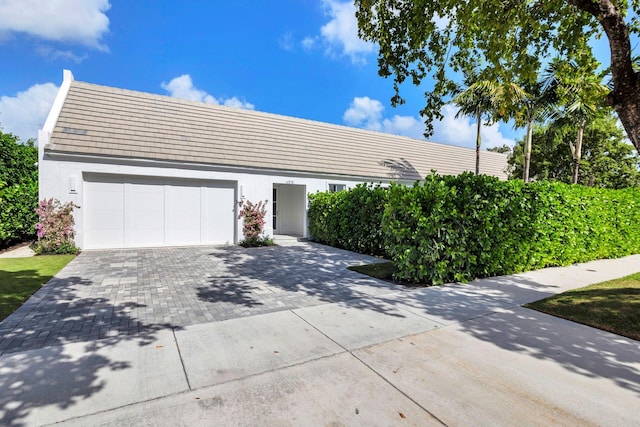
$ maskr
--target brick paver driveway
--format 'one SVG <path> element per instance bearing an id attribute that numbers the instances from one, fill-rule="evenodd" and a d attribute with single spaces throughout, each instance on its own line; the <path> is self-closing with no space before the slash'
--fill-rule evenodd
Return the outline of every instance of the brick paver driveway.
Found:
<path id="1" fill-rule="evenodd" d="M 346 269 L 348 265 L 375 262 L 373 258 L 312 243 L 289 246 L 246 249 L 239 247 L 197 247 L 91 251 L 83 252 L 20 308 L 0 324 L 0 353 L 16 352 L 74 341 L 87 341 L 126 335 L 142 335 L 165 328 L 179 329 L 185 326 L 263 313 L 348 300 L 388 292 L 395 287 L 391 284 L 366 277 Z"/>

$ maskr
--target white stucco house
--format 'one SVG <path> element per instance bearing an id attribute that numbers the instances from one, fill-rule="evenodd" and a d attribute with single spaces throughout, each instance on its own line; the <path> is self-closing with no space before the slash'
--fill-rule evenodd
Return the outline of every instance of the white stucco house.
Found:
<path id="1" fill-rule="evenodd" d="M 475 152 L 470 149 L 417 140 L 404 137 L 266 113 L 214 105 L 75 81 L 71 72 L 65 69 L 63 82 L 43 128 L 39 132 L 39 197 L 72 201 L 81 207 L 74 212 L 76 224 L 76 244 L 84 249 L 144 247 L 235 243 L 242 238 L 242 223 L 237 217 L 237 201 L 244 198 L 254 202 L 267 199 L 269 209 L 266 233 L 307 236 L 307 197 L 309 193 L 348 188 L 364 182 L 413 182 L 436 170 L 442 174 L 457 174 L 475 167 Z M 483 151 L 481 161 L 482 173 L 506 178 L 506 155 Z"/>

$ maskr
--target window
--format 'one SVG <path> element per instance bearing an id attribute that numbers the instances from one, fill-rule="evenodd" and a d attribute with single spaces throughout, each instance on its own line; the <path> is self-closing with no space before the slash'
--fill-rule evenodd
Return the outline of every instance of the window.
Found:
<path id="1" fill-rule="evenodd" d="M 342 191 L 346 189 L 346 185 L 344 184 L 328 184 L 329 190 L 331 192 L 337 192 Z"/>

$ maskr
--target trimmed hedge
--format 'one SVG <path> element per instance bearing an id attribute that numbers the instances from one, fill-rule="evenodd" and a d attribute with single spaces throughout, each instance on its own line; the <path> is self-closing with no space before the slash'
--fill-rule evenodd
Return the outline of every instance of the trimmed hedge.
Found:
<path id="1" fill-rule="evenodd" d="M 6 188 L 0 180 L 0 248 L 4 248 L 16 242 L 27 241 L 35 238 L 35 232 L 34 225 L 37 221 L 37 215 L 34 210 L 37 205 L 38 191 L 38 186 L 37 182 L 29 182 L 25 184 L 16 184 Z"/>
<path id="2" fill-rule="evenodd" d="M 17 242 L 35 239 L 35 232 L 34 225 L 38 219 L 35 210 L 38 203 L 38 170 L 36 166 L 38 159 L 38 150 L 33 139 L 21 144 L 18 137 L 9 133 L 3 133 L 0 127 L 0 249 Z"/>
<path id="3" fill-rule="evenodd" d="M 387 256 L 393 261 L 398 271 L 396 279 L 426 285 L 469 280 L 474 278 L 509 274 L 550 266 L 563 265 L 597 259 L 618 257 L 640 252 L 640 188 L 610 190 L 546 182 L 538 182 L 525 185 L 519 181 L 501 181 L 496 178 L 465 173 L 458 176 L 429 175 L 423 183 L 412 186 L 392 185 L 388 190 L 364 186 L 342 193 L 319 193 L 311 198 L 309 219 L 311 235 L 318 241 L 355 251 Z M 367 193 L 373 194 L 374 190 L 380 193 L 368 198 Z M 363 200 L 369 200 L 371 204 L 358 204 Z M 355 212 L 358 206 L 362 207 L 361 212 Z"/>
<path id="4" fill-rule="evenodd" d="M 360 253 L 385 256 L 383 236 L 380 228 L 388 194 L 387 190 L 378 185 L 360 184 L 348 191 L 318 193 L 309 195 L 310 202 L 308 212 L 309 230 L 314 240 L 333 246 Z"/>

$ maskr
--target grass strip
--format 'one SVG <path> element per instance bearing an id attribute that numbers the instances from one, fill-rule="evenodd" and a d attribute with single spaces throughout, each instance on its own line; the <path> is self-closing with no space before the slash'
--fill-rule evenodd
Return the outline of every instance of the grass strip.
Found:
<path id="1" fill-rule="evenodd" d="M 20 258 L 4 258 L 0 259 L 0 321 L 8 316 L 19 307 L 44 284 L 46 283 L 75 257 L 75 255 L 45 255 L 39 256 Z"/>
<path id="2" fill-rule="evenodd" d="M 566 292 L 525 305 L 525 307 L 549 314 L 637 340 L 640 340 L 640 272 L 626 277 L 596 284 Z"/>
<path id="3" fill-rule="evenodd" d="M 393 279 L 393 273 L 397 271 L 391 262 L 383 262 L 379 263 L 367 264 L 365 265 L 349 266 L 348 269 L 353 271 L 373 277 L 379 279 L 389 281 L 395 283 Z"/>

